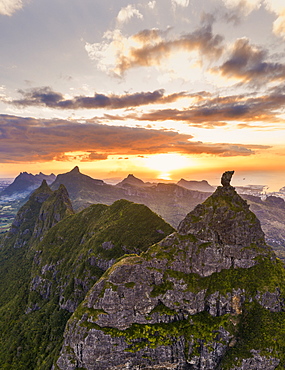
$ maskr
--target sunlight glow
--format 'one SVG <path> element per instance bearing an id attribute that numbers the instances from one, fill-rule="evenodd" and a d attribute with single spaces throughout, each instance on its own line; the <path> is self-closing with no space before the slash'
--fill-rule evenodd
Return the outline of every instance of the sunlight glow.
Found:
<path id="1" fill-rule="evenodd" d="M 178 154 L 172 153 L 167 154 L 161 154 L 153 155 L 147 158 L 143 159 L 145 165 L 148 169 L 159 171 L 158 179 L 171 180 L 171 171 L 177 170 L 193 166 L 193 159 Z"/>

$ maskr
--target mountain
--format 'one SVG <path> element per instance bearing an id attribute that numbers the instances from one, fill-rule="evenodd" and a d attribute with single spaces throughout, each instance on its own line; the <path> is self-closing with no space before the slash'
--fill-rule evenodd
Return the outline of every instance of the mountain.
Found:
<path id="1" fill-rule="evenodd" d="M 115 185 L 118 187 L 132 186 L 136 186 L 140 187 L 142 186 L 146 186 L 146 184 L 140 179 L 139 179 L 132 174 L 129 174 L 127 177 L 117 184 Z"/>
<path id="2" fill-rule="evenodd" d="M 210 193 L 214 191 L 215 189 L 215 187 L 211 186 L 206 180 L 198 181 L 192 181 L 194 180 L 188 181 L 184 179 L 182 179 L 176 184 L 178 185 L 186 188 L 191 190 L 195 190 L 203 192 L 208 192 Z"/>
<path id="3" fill-rule="evenodd" d="M 247 370 L 280 369 L 285 367 L 285 303 L 285 271 L 283 265 L 275 256 L 271 248 L 266 245 L 264 235 L 257 217 L 250 211 L 247 202 L 241 198 L 230 184 L 232 173 L 225 173 L 223 184 L 204 202 L 191 211 L 179 225 L 178 230 L 139 255 L 126 256 L 110 267 L 88 293 L 69 320 L 65 330 L 63 347 L 54 369 L 69 370 L 140 369 Z"/>
<path id="4" fill-rule="evenodd" d="M 57 188 L 61 185 L 59 184 L 63 184 L 66 186 L 67 190 L 71 190 L 70 195 L 73 196 L 73 194 L 77 194 L 78 191 L 82 191 L 82 188 L 91 189 L 92 189 L 97 186 L 101 186 L 105 184 L 103 180 L 94 179 L 88 176 L 81 173 L 78 166 L 75 166 L 71 171 L 63 174 L 59 174 L 54 181 L 51 186 L 53 188 Z"/>
<path id="5" fill-rule="evenodd" d="M 48 185 L 46 181 L 44 180 L 39 188 L 34 191 L 27 202 L 21 207 L 16 216 L 9 231 L 5 237 L 5 244 L 12 246 L 15 248 L 20 248 L 26 245 L 32 237 L 35 225 L 42 206 L 45 201 L 51 196 L 52 192 Z"/>
<path id="6" fill-rule="evenodd" d="M 281 198 L 273 196 L 269 196 L 262 200 L 260 197 L 248 195 L 242 195 L 243 198 L 247 200 L 251 210 L 254 212 L 261 222 L 262 228 L 265 233 L 266 237 L 266 242 L 272 247 L 273 247 L 278 257 L 285 261 L 285 201 Z"/>
<path id="7" fill-rule="evenodd" d="M 31 357 L 37 358 L 37 347 L 36 343 L 39 339 L 35 340 L 33 344 L 35 348 L 32 353 L 27 351 L 31 339 L 38 335 L 40 330 L 36 328 L 32 335 L 29 330 L 33 330 L 37 323 L 42 326 L 42 331 L 47 330 L 53 335 L 57 336 L 56 332 L 61 325 L 59 320 L 55 329 L 46 326 L 43 321 L 40 324 L 40 317 L 29 317 L 25 314 L 28 302 L 30 298 L 29 289 L 30 282 L 33 265 L 37 260 L 36 255 L 33 249 L 48 230 L 50 228 L 62 219 L 69 216 L 73 212 L 70 203 L 66 197 L 66 191 L 62 186 L 59 192 L 52 192 L 44 179 L 41 186 L 32 193 L 29 199 L 20 209 L 8 233 L 0 239 L 0 340 L 1 344 L 0 353 L 0 359 L 1 369 L 31 369 L 34 367 L 29 365 Z M 67 313 L 63 313 L 62 317 L 67 317 Z M 45 213 L 49 209 L 49 214 Z M 65 326 L 61 326 L 62 330 Z"/>
<path id="8" fill-rule="evenodd" d="M 175 228 L 189 210 L 195 206 L 201 201 L 205 200 L 208 194 L 189 190 L 181 187 L 175 184 L 165 184 L 161 183 L 155 184 L 146 184 L 141 180 L 132 175 L 130 175 L 120 183 L 114 186 L 105 183 L 101 180 L 95 180 L 81 173 L 77 165 L 72 171 L 57 176 L 56 180 L 51 185 L 51 189 L 55 190 L 62 184 L 65 186 L 69 194 L 73 206 L 76 211 L 81 210 L 92 204 L 103 204 L 110 205 L 116 201 L 121 199 L 125 199 L 135 203 L 140 203 L 144 204 L 162 217 Z"/>
<path id="9" fill-rule="evenodd" d="M 144 205 L 135 204 L 125 200 L 120 200 L 111 205 L 95 204 L 76 214 L 73 213 L 66 188 L 62 185 L 53 192 L 45 182 L 31 195 L 29 200 L 19 211 L 8 236 L 1 241 L 0 256 L 0 369 L 19 370 L 50 370 L 58 356 L 62 344 L 64 328 L 72 313 L 78 306 L 93 285 L 112 264 L 126 253 L 139 253 L 146 251 L 148 247 L 173 232 L 173 228 Z"/>
<path id="10" fill-rule="evenodd" d="M 203 191 L 191 190 L 177 184 L 168 184 L 160 183 L 154 184 L 146 183 L 132 175 L 128 175 L 127 178 L 115 186 L 107 184 L 103 181 L 94 179 L 81 173 L 77 165 L 73 170 L 65 174 L 58 175 L 55 181 L 51 186 L 53 190 L 58 189 L 60 184 L 64 184 L 69 194 L 73 208 L 77 212 L 93 204 L 103 204 L 110 205 L 116 201 L 121 199 L 125 199 L 135 203 L 144 204 L 160 216 L 174 227 L 177 228 L 180 222 L 187 214 L 191 210 L 197 205 L 205 200 L 213 191 L 207 192 Z M 274 197 L 280 201 L 271 202 L 271 195 L 265 199 L 255 195 L 255 187 L 244 191 L 252 194 L 242 194 L 242 197 L 247 200 L 251 210 L 258 216 L 266 236 L 266 240 L 274 249 L 280 258 L 285 261 L 285 213 L 283 198 Z M 13 209 L 9 208 L 2 212 L 3 227 L 7 228 L 6 221 L 6 213 L 10 219 L 19 207 L 14 203 Z M 204 184 L 208 188 L 204 181 L 189 181 L 189 183 L 200 184 Z M 242 188 L 236 188 L 239 194 Z"/>
<path id="11" fill-rule="evenodd" d="M 34 190 L 39 187 L 43 180 L 46 180 L 47 183 L 50 184 L 54 181 L 56 177 L 54 174 L 46 175 L 40 172 L 39 174 L 35 175 L 30 174 L 26 172 L 21 172 L 10 185 L 5 188 L 0 194 L 0 197 L 4 198 L 26 198 Z"/>
<path id="12" fill-rule="evenodd" d="M 86 175 L 82 174 L 77 165 L 69 172 L 63 174 L 59 174 L 51 185 L 51 189 L 55 190 L 62 184 L 66 187 L 73 205 L 76 210 L 80 210 L 92 204 L 97 203 L 101 203 L 110 205 L 115 201 L 123 198 L 124 193 L 119 189 L 111 185 L 106 184 L 103 180 L 94 179 Z"/>
<path id="13" fill-rule="evenodd" d="M 60 221 L 66 217 L 74 214 L 71 202 L 67 191 L 64 185 L 60 185 L 60 187 L 49 196 L 44 202 L 41 207 L 40 211 L 37 216 L 37 219 L 35 223 L 33 234 L 33 239 L 38 241 L 42 240 L 46 232 L 54 226 Z M 44 185 L 44 180 L 42 185 Z"/>
<path id="14" fill-rule="evenodd" d="M 66 186 L 68 191 L 71 196 L 72 203 L 75 210 L 80 210 L 94 203 L 101 203 L 109 205 L 120 199 L 126 199 L 133 202 L 145 204 L 147 206 L 169 223 L 176 228 L 189 211 L 202 202 L 215 190 L 207 181 L 187 181 L 182 179 L 176 184 L 169 184 L 161 183 L 153 184 L 145 183 L 131 174 L 121 182 L 114 186 L 103 183 L 98 185 L 98 181 L 80 173 L 78 167 L 74 167 L 76 168 L 67 174 L 59 175 L 56 181 L 51 187 L 55 189 L 62 183 Z M 274 203 L 270 202 L 271 196 L 266 199 L 261 199 L 261 197 L 248 194 L 242 194 L 242 197 L 248 201 L 250 208 L 259 217 L 263 230 L 266 235 L 266 240 L 274 249 L 280 258 L 285 259 L 285 214 L 284 203 L 281 198 Z M 201 190 L 191 190 L 186 187 L 196 187 Z M 236 188 L 239 194 L 242 188 Z M 251 188 L 250 193 L 254 193 Z"/>

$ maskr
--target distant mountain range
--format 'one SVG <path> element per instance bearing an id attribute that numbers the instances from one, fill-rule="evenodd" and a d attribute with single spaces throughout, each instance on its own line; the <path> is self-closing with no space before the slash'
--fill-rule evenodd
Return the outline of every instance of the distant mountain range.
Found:
<path id="1" fill-rule="evenodd" d="M 9 231 L 0 237 L 0 368 L 4 370 L 124 370 L 154 369 L 167 370 L 277 370 L 285 367 L 285 273 L 284 266 L 267 244 L 259 220 L 228 180 L 203 202 L 199 204 L 182 219 L 176 230 L 146 206 L 121 199 L 111 205 L 94 204 L 75 214 L 65 185 L 57 183 L 53 191 L 44 179 L 41 186 L 34 191 L 18 212 Z M 269 197 L 264 204 L 259 198 L 250 200 L 262 212 L 285 207 L 280 198 Z M 77 169 L 61 177 L 61 181 L 67 179 L 72 189 L 72 180 L 84 178 L 86 186 L 106 186 L 82 174 Z M 132 191 L 142 185 L 135 180 L 138 185 L 130 184 Z M 167 185 L 164 192 L 169 196 L 169 190 Z M 80 187 L 73 191 L 80 195 Z M 191 191 L 172 184 L 186 192 Z"/>
<path id="2" fill-rule="evenodd" d="M 146 205 L 172 225 L 176 227 L 183 217 L 200 202 L 204 200 L 210 193 L 201 192 L 187 189 L 176 184 L 154 183 L 145 183 L 131 174 L 125 179 L 116 185 L 111 185 L 107 184 L 101 180 L 95 180 L 81 173 L 76 166 L 72 171 L 57 176 L 56 180 L 51 185 L 51 189 L 56 190 L 61 183 L 66 187 L 75 210 L 81 210 L 92 204 L 102 203 L 109 205 L 120 199 L 125 199 L 137 203 L 141 203 Z"/>
<path id="3" fill-rule="evenodd" d="M 191 190 L 195 190 L 205 192 L 213 192 L 215 189 L 215 187 L 211 186 L 206 180 L 198 181 L 188 181 L 184 179 L 182 179 L 176 184 L 178 185 L 186 188 Z"/>
<path id="4" fill-rule="evenodd" d="M 35 175 L 25 172 L 21 172 L 10 185 L 8 185 L 0 194 L 0 198 L 7 198 L 14 199 L 25 198 L 31 194 L 33 190 L 34 190 L 40 186 L 43 180 L 46 180 L 49 185 L 57 178 L 54 174 L 46 175 L 40 172 L 40 173 Z"/>
<path id="5" fill-rule="evenodd" d="M 33 176 L 25 172 L 20 174 L 14 181 L 0 196 L 7 194 L 11 197 L 16 197 L 19 195 L 27 194 L 27 184 L 33 183 L 33 187 L 41 178 L 45 178 L 52 190 L 58 189 L 62 183 L 66 188 L 70 197 L 73 207 L 76 212 L 80 211 L 93 204 L 101 204 L 112 205 L 116 200 L 125 199 L 135 203 L 144 204 L 160 216 L 174 227 L 177 227 L 186 214 L 198 204 L 204 201 L 215 189 L 206 180 L 198 181 L 188 181 L 182 178 L 177 184 L 171 183 L 155 183 L 145 182 L 131 174 L 115 185 L 111 185 L 99 179 L 95 179 L 80 172 L 78 165 L 70 171 L 63 174 L 59 174 L 56 178 L 53 174 L 48 176 L 41 174 Z M 275 196 L 269 196 L 266 198 L 246 193 L 251 193 L 251 188 L 239 187 L 236 189 L 238 193 L 242 193 L 242 197 L 247 200 L 253 212 L 259 217 L 263 229 L 266 235 L 266 240 L 275 250 L 279 257 L 285 260 L 285 203 L 283 199 Z M 252 193 L 256 194 L 256 190 Z"/>
<path id="6" fill-rule="evenodd" d="M 42 185 L 32 193 L 27 202 L 20 208 L 8 233 L 0 237 L 0 368 L 10 370 L 50 370 L 59 353 L 62 344 L 64 329 L 68 319 L 77 308 L 91 287 L 116 260 L 127 253 L 140 253 L 146 251 L 149 246 L 159 241 L 174 231 L 171 226 L 145 206 L 124 200 L 119 200 L 111 205 L 94 204 L 79 212 L 74 214 L 66 189 L 62 184 L 53 192 L 44 180 Z"/>

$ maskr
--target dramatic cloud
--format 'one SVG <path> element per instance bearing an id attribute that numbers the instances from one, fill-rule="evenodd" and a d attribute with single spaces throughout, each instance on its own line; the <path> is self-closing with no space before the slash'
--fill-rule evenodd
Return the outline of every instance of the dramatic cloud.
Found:
<path id="1" fill-rule="evenodd" d="M 247 83 L 258 86 L 268 82 L 279 80 L 284 80 L 285 76 L 285 65 L 280 63 L 266 62 L 267 53 L 268 52 L 259 47 L 251 44 L 247 38 L 241 38 L 235 42 L 229 59 L 220 67 L 215 70 L 219 72 L 225 77 L 230 78 L 234 77 L 244 83 Z"/>
<path id="2" fill-rule="evenodd" d="M 24 98 L 17 100 L 9 100 L 8 103 L 24 107 L 25 106 L 45 106 L 50 108 L 65 109 L 95 109 L 99 108 L 114 109 L 128 108 L 157 103 L 168 103 L 173 102 L 188 95 L 184 92 L 176 93 L 164 96 L 164 90 L 158 90 L 151 92 L 142 92 L 130 94 L 118 95 L 113 94 L 109 95 L 99 94 L 95 93 L 93 97 L 85 96 L 78 96 L 71 99 L 66 99 L 61 93 L 55 92 L 49 87 L 45 87 L 41 88 L 36 88 L 26 91 L 19 90 L 23 97 Z"/>
<path id="3" fill-rule="evenodd" d="M 23 5 L 24 5 L 22 0 L 0 0 L 0 14 L 10 16 L 15 12 L 23 7 Z"/>
<path id="4" fill-rule="evenodd" d="M 109 154 L 118 155 L 138 155 L 175 152 L 191 154 L 208 154 L 220 156 L 238 156 L 253 155 L 255 149 L 266 149 L 266 146 L 255 147 L 250 145 L 205 143 L 191 141 L 192 136 L 172 131 L 122 127 L 85 123 L 81 123 L 64 120 L 42 120 L 4 115 L 0 115 L 0 159 L 1 163 L 18 162 L 38 162 L 52 160 L 68 160 L 72 152 L 81 152 L 86 153 L 81 156 L 81 161 L 96 160 L 104 160 Z"/>
<path id="5" fill-rule="evenodd" d="M 119 30 L 109 31 L 104 34 L 102 43 L 86 44 L 85 48 L 90 58 L 97 61 L 97 67 L 106 72 L 112 71 L 116 76 L 121 76 L 129 69 L 144 66 L 154 66 L 159 65 L 166 58 L 178 51 L 184 51 L 188 52 L 197 51 L 202 55 L 214 60 L 219 57 L 223 50 L 222 43 L 223 37 L 212 33 L 212 24 L 206 24 L 197 30 L 191 33 L 185 34 L 177 38 L 171 39 L 167 39 L 167 32 L 162 32 L 156 29 L 149 30 L 145 30 L 128 38 L 124 37 Z"/>
<path id="6" fill-rule="evenodd" d="M 117 21 L 121 23 L 125 23 L 129 21 L 131 18 L 136 17 L 142 20 L 143 16 L 139 11 L 139 10 L 134 7 L 134 5 L 131 5 L 131 4 L 126 7 L 122 8 L 118 14 L 117 19 Z"/>
<path id="7" fill-rule="evenodd" d="M 198 95 L 197 102 L 188 108 L 182 109 L 163 109 L 141 114 L 132 113 L 125 116 L 124 119 L 131 119 L 141 121 L 148 121 L 152 122 L 159 121 L 183 121 L 192 126 L 210 129 L 221 126 L 225 126 L 231 122 L 246 122 L 244 123 L 255 122 L 260 123 L 262 127 L 276 123 L 282 123 L 284 120 L 278 116 L 284 111 L 285 95 L 281 90 L 272 90 L 270 94 L 257 97 L 242 95 L 223 97 L 210 97 Z M 112 116 L 112 120 L 116 120 L 116 116 Z M 118 120 L 123 119 L 119 115 Z"/>
<path id="8" fill-rule="evenodd" d="M 22 91 L 23 99 L 13 101 L 9 100 L 9 103 L 15 105 L 23 107 L 30 106 L 42 106 L 57 109 L 97 109 L 102 108 L 110 110 L 113 109 L 124 109 L 155 104 L 166 104 L 175 102 L 183 98 L 186 105 L 186 99 L 189 99 L 188 107 L 180 108 L 154 109 L 140 113 L 133 111 L 131 114 L 128 110 L 122 114 L 106 113 L 100 119 L 104 119 L 108 121 L 117 120 L 124 121 L 128 120 L 137 121 L 148 121 L 152 122 L 161 121 L 183 121 L 192 126 L 210 129 L 225 126 L 232 122 L 258 122 L 269 126 L 274 123 L 280 123 L 284 121 L 280 115 L 284 112 L 285 100 L 285 87 L 279 86 L 269 90 L 267 94 L 257 96 L 256 94 L 247 94 L 223 96 L 216 96 L 207 92 L 203 91 L 195 93 L 181 92 L 165 95 L 163 90 L 159 90 L 152 92 L 143 92 L 131 94 L 117 95 L 112 95 L 96 94 L 92 97 L 77 96 L 71 99 L 65 99 L 62 94 L 52 91 L 49 87 L 44 88 L 34 89 L 24 92 Z M 232 65 L 230 70 L 236 70 L 236 66 Z"/>

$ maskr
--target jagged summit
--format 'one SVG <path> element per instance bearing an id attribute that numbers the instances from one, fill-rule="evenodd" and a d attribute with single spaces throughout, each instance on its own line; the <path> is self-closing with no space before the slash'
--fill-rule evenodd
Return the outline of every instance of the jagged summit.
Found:
<path id="1" fill-rule="evenodd" d="M 241 198 L 235 190 L 230 184 L 231 179 L 234 171 L 227 171 L 222 175 L 221 182 L 223 186 L 219 186 L 213 194 L 203 203 L 199 205 L 185 217 L 185 219 L 179 224 L 178 231 L 181 234 L 193 234 L 200 239 L 226 245 L 233 245 L 247 247 L 252 245 L 265 246 L 264 234 L 259 221 L 255 215 L 249 210 L 249 206 L 245 200 Z"/>
<path id="2" fill-rule="evenodd" d="M 30 195 L 32 191 L 38 188 L 41 184 L 43 180 L 46 180 L 47 184 L 51 184 L 55 179 L 55 174 L 47 175 L 41 173 L 34 175 L 30 173 L 25 172 L 21 172 L 8 187 L 7 187 L 1 192 L 1 196 L 4 196 L 20 198 L 24 198 Z"/>
<path id="3" fill-rule="evenodd" d="M 4 241 L 4 245 L 12 246 L 15 248 L 20 248 L 27 245 L 31 242 L 37 241 L 37 238 L 41 238 L 44 233 L 62 219 L 67 216 L 74 213 L 73 212 L 72 206 L 66 189 L 62 184 L 58 190 L 53 192 L 50 188 L 45 179 L 44 179 L 39 187 L 30 195 L 29 199 L 19 210 Z"/>
<path id="4" fill-rule="evenodd" d="M 76 166 L 69 172 L 75 174 L 76 173 L 80 173 L 79 167 L 77 166 Z"/>
<path id="5" fill-rule="evenodd" d="M 91 370 L 127 369 L 224 370 L 274 369 L 280 364 L 284 365 L 284 336 L 280 331 L 280 320 L 285 323 L 284 306 L 284 288 L 285 274 L 283 266 L 274 256 L 272 250 L 265 245 L 264 237 L 257 218 L 249 211 L 249 207 L 230 184 L 233 172 L 226 172 L 222 177 L 222 185 L 202 204 L 196 207 L 179 226 L 178 230 L 140 255 L 130 255 L 114 264 L 91 289 L 80 307 L 74 314 L 66 328 L 64 345 L 56 365 L 62 370 L 73 370 L 80 368 Z"/>
<path id="6" fill-rule="evenodd" d="M 61 184 L 58 190 L 54 191 L 49 197 L 42 205 L 40 210 L 34 227 L 33 234 L 33 240 L 41 240 L 44 234 L 62 219 L 70 215 L 74 214 L 71 202 L 67 191 L 64 185 Z"/>
<path id="7" fill-rule="evenodd" d="M 42 180 L 42 182 L 39 188 L 34 191 L 38 192 L 43 191 L 49 189 L 50 189 L 48 185 L 46 180 L 44 180 L 46 179 Z"/>
<path id="8" fill-rule="evenodd" d="M 119 187 L 128 185 L 141 186 L 145 186 L 145 182 L 140 179 L 136 177 L 132 174 L 129 174 L 128 176 L 116 185 L 117 186 Z"/>
<path id="9" fill-rule="evenodd" d="M 101 186 L 105 184 L 103 180 L 95 179 L 87 175 L 81 173 L 78 166 L 75 166 L 72 170 L 66 173 L 60 174 L 56 177 L 55 181 L 51 185 L 51 189 L 54 190 L 58 189 L 61 184 L 65 186 L 68 192 L 70 197 L 72 200 L 77 197 L 80 192 L 80 197 L 82 197 L 85 191 L 88 192 L 93 192 L 98 185 Z"/>
<path id="10" fill-rule="evenodd" d="M 224 172 L 221 178 L 221 184 L 225 187 L 231 186 L 230 183 L 232 177 L 234 173 L 234 171 L 228 171 Z"/>

